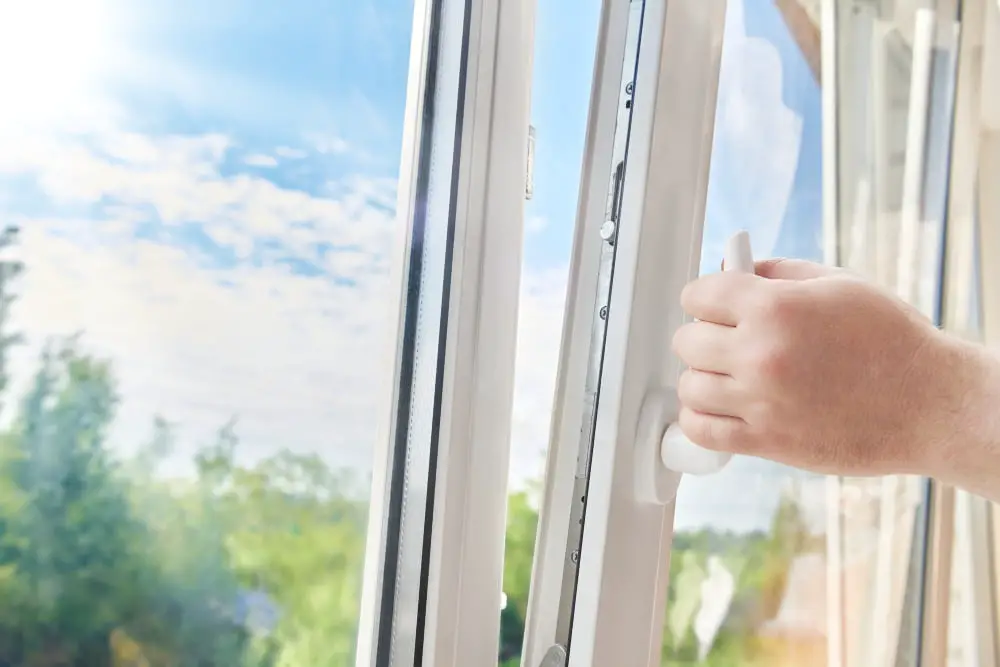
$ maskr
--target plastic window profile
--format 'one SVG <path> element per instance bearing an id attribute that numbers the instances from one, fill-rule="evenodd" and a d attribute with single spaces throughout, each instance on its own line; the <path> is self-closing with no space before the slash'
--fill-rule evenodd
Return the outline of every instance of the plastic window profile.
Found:
<path id="1" fill-rule="evenodd" d="M 952 44 L 957 62 L 954 73 L 953 100 L 950 137 L 947 206 L 939 313 L 942 327 L 964 338 L 978 338 L 976 318 L 970 309 L 975 279 L 975 216 L 976 140 L 979 128 L 981 65 L 976 54 L 982 43 L 982 2 L 964 3 L 961 15 L 961 34 L 956 19 L 954 32 L 959 38 Z M 953 598 L 952 589 L 956 576 L 963 582 L 970 568 L 985 562 L 980 549 L 987 543 L 982 539 L 969 540 L 969 530 L 980 531 L 988 526 L 984 518 L 978 522 L 972 518 L 986 513 L 971 510 L 973 500 L 955 489 L 932 482 L 925 571 L 921 656 L 922 664 L 945 664 L 949 655 Z M 992 664 L 992 630 L 985 634 L 978 614 L 969 619 L 969 629 L 963 634 L 975 643 L 989 637 L 989 653 L 984 653 L 981 646 L 968 646 L 977 655 L 976 663 L 986 667 L 985 658 Z M 967 563 L 954 563 L 954 557 L 967 555 L 972 559 Z M 980 592 L 968 587 L 968 595 L 980 599 Z M 968 610 L 982 601 L 966 600 Z"/>
<path id="2" fill-rule="evenodd" d="M 523 216 L 524 168 L 527 156 L 529 71 L 533 0 L 472 2 L 468 0 L 416 0 L 398 198 L 399 235 L 391 278 L 398 287 L 395 325 L 389 336 L 391 364 L 374 464 L 356 665 L 375 666 L 428 664 L 443 667 L 495 663 L 497 653 L 508 460 Z"/>
<path id="3" fill-rule="evenodd" d="M 531 579 L 524 648 L 521 656 L 525 666 L 540 665 L 548 649 L 555 644 L 560 605 L 560 593 L 566 563 L 565 554 L 570 525 L 589 356 L 590 337 L 596 304 L 601 247 L 596 241 L 605 218 L 609 183 L 612 177 L 616 125 L 619 113 L 630 11 L 630 3 L 604 0 L 599 28 L 577 216 L 570 267 L 552 422 Z"/>
<path id="4" fill-rule="evenodd" d="M 628 163 L 624 178 L 616 264 L 609 306 L 603 368 L 575 601 L 573 606 L 569 666 L 659 666 L 674 508 L 642 503 L 635 498 L 633 447 L 640 403 L 649 388 L 671 386 L 678 374 L 677 362 L 669 351 L 669 339 L 684 320 L 678 293 L 698 271 L 726 4 L 721 0 L 646 0 L 637 70 Z M 556 409 L 533 578 L 525 659 L 536 665 L 557 636 L 552 617 L 559 614 L 559 591 L 564 567 L 569 505 L 581 424 L 582 406 L 601 239 L 599 232 L 612 166 L 610 159 L 614 109 L 620 90 L 627 17 L 621 3 L 605 3 L 593 97 L 556 400 Z"/>
<path id="5" fill-rule="evenodd" d="M 985 0 L 983 30 L 980 114 L 978 129 L 978 148 L 976 198 L 978 229 L 979 303 L 983 337 L 986 343 L 996 349 L 1000 348 L 1000 266 L 992 259 L 1000 249 L 1000 192 L 996 187 L 1000 174 L 1000 3 L 995 4 Z M 989 546 L 992 550 L 993 582 L 992 592 L 993 603 L 992 632 L 994 665 L 1000 662 L 1000 640 L 997 636 L 1000 619 L 998 604 L 1000 597 L 1000 509 L 995 503 L 990 509 L 992 524 L 992 539 Z"/>

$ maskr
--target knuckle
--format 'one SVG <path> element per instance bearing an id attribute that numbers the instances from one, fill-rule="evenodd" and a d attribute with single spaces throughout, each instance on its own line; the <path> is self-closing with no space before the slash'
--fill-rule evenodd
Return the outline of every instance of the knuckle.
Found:
<path id="1" fill-rule="evenodd" d="M 787 347 L 782 340 L 772 339 L 763 344 L 757 345 L 749 354 L 751 366 L 756 376 L 765 379 L 777 379 L 785 376 L 789 363 L 790 354 Z"/>
<path id="2" fill-rule="evenodd" d="M 686 353 L 689 349 L 690 342 L 692 339 L 691 332 L 692 324 L 688 323 L 678 328 L 675 332 L 672 339 L 672 348 L 675 353 L 682 358 L 686 357 Z"/>
<path id="3" fill-rule="evenodd" d="M 708 419 L 684 407 L 680 413 L 678 422 L 685 436 L 694 443 L 703 447 L 714 450 L 719 448 L 713 439 L 713 434 Z"/>
<path id="4" fill-rule="evenodd" d="M 696 444 L 711 450 L 732 452 L 740 450 L 742 439 L 737 420 L 711 417 L 697 413 L 687 409 L 682 409 L 679 419 L 680 426 L 686 437 Z"/>
<path id="5" fill-rule="evenodd" d="M 699 288 L 698 279 L 685 285 L 680 294 L 680 302 L 682 309 L 686 312 L 690 312 L 699 292 Z"/>
<path id="6" fill-rule="evenodd" d="M 681 291 L 680 300 L 682 309 L 689 314 L 696 312 L 706 304 L 714 303 L 725 297 L 724 287 L 720 282 L 730 274 L 709 274 L 698 278 L 688 283 Z"/>
<path id="7" fill-rule="evenodd" d="M 760 318 L 770 323 L 784 325 L 794 322 L 797 315 L 798 304 L 791 290 L 785 289 L 767 289 L 758 291 L 756 310 Z"/>
<path id="8" fill-rule="evenodd" d="M 679 400 L 683 404 L 689 404 L 696 398 L 699 393 L 698 384 L 698 380 L 694 373 L 690 370 L 686 370 L 682 374 L 678 382 L 678 386 L 677 391 Z"/>

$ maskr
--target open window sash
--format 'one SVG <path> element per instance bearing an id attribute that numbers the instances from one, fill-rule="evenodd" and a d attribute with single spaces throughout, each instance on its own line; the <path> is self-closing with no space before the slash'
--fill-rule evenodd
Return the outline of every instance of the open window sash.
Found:
<path id="1" fill-rule="evenodd" d="M 673 333 L 685 320 L 679 305 L 680 291 L 699 269 L 726 7 L 724 0 L 610 0 L 604 3 L 570 276 L 556 399 L 532 583 L 524 661 L 529 665 L 651 667 L 660 665 L 673 523 L 673 504 L 649 503 L 637 497 L 637 471 L 659 461 L 636 458 L 636 429 L 643 400 L 652 391 L 673 391 L 680 369 L 669 348 Z"/>

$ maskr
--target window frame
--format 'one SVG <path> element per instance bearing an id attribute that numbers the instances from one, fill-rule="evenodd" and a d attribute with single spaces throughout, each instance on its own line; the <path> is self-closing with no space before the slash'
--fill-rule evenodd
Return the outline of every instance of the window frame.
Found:
<path id="1" fill-rule="evenodd" d="M 920 306 L 928 316 L 948 319 L 947 309 L 957 303 L 956 290 L 969 289 L 971 275 L 960 276 L 961 261 L 952 256 L 963 234 L 968 235 L 968 226 L 950 223 L 957 213 L 951 208 L 944 212 L 944 239 L 934 255 L 940 255 L 941 279 L 929 301 L 920 296 L 913 279 L 919 270 L 921 225 L 933 220 L 923 208 L 929 158 L 926 152 L 930 135 L 932 82 L 941 74 L 933 61 L 932 49 L 946 48 L 954 55 L 945 73 L 946 95 L 953 103 L 946 121 L 949 131 L 946 148 L 954 156 L 954 134 L 961 121 L 955 108 L 957 69 L 965 56 L 966 40 L 959 40 L 958 24 L 970 21 L 954 0 L 946 0 L 916 12 L 913 73 L 910 83 L 906 160 L 903 176 L 904 204 L 901 213 L 899 246 L 895 264 L 899 274 L 893 284 L 900 296 Z M 955 499 L 954 490 L 929 480 L 923 480 L 923 502 L 913 529 L 905 554 L 908 562 L 917 554 L 922 554 L 917 572 L 919 591 L 913 602 L 918 605 L 915 649 L 927 664 L 939 664 L 947 654 L 947 621 Z M 846 7 L 836 0 L 824 0 L 822 9 L 824 128 L 824 209 L 826 263 L 843 265 L 849 230 L 841 215 L 842 137 L 840 55 L 843 40 L 838 30 Z M 904 588 L 910 584 L 906 579 L 893 581 L 893 574 L 900 571 L 893 534 L 896 530 L 897 489 L 908 480 L 888 476 L 882 480 L 878 558 L 873 616 L 886 616 L 895 628 L 888 636 L 901 638 L 899 622 L 903 619 Z M 841 507 L 843 479 L 828 477 L 828 664 L 832 667 L 844 667 L 847 649 L 844 624 L 843 551 L 845 536 Z M 875 645 L 871 659 L 887 665 L 895 661 L 902 645 L 883 639 Z M 953 192 L 957 158 L 950 163 L 948 177 L 948 206 L 954 207 Z M 886 281 L 893 271 L 878 270 L 879 280 Z"/>
<path id="2" fill-rule="evenodd" d="M 820 8 L 820 46 L 821 50 L 820 69 L 821 108 L 823 117 L 821 134 L 822 170 L 822 243 L 824 264 L 838 267 L 841 262 L 840 241 L 841 237 L 839 171 L 840 120 L 838 88 L 839 78 L 838 42 L 839 36 L 839 13 L 836 0 L 822 0 Z M 843 490 L 841 477 L 828 475 L 826 485 L 826 532 L 827 536 L 826 563 L 827 667 L 844 667 L 845 639 L 843 617 L 844 601 L 842 544 L 843 540 L 843 517 L 841 513 Z"/>
<path id="3" fill-rule="evenodd" d="M 1000 350 L 1000 266 L 993 260 L 1000 251 L 1000 192 L 995 188 L 1000 176 L 1000 82 L 1000 3 L 980 0 L 986 4 L 982 23 L 983 39 L 981 54 L 982 82 L 977 140 L 978 158 L 976 213 L 978 223 L 980 275 L 978 279 L 983 337 L 986 344 Z M 1000 505 L 993 503 L 990 508 L 992 534 L 990 543 L 993 579 L 991 588 L 992 616 L 990 625 L 994 664 L 1000 663 L 1000 615 L 997 602 L 1000 598 Z"/>
<path id="4" fill-rule="evenodd" d="M 977 150 L 981 114 L 983 22 L 986 5 L 985 0 L 965 0 L 962 5 L 950 154 L 948 202 L 941 312 L 943 329 L 972 341 L 982 337 L 976 323 L 981 319 L 971 310 L 976 279 L 976 210 Z M 969 572 L 988 581 L 992 578 L 988 568 L 990 527 L 986 501 L 935 482 L 933 488 L 935 502 L 931 509 L 930 542 L 922 653 L 923 664 L 945 664 L 949 655 L 953 573 L 956 567 L 960 577 Z M 996 665 L 992 592 L 985 596 L 973 586 L 969 586 L 968 609 L 974 609 L 971 626 L 965 633 L 973 641 L 974 663 L 980 667 L 992 667 Z M 970 562 L 954 562 L 955 541 L 968 537 Z"/>
<path id="5" fill-rule="evenodd" d="M 988 3 L 984 19 L 982 89 L 978 169 L 978 209 L 980 244 L 981 289 L 984 332 L 987 344 L 1000 345 L 1000 264 L 992 260 L 1000 250 L 1000 191 L 995 187 L 1000 180 L 1000 84 L 995 83 L 1000 80 L 1000 4 Z"/>
<path id="6" fill-rule="evenodd" d="M 539 665 L 555 639 L 574 484 L 580 428 L 583 420 L 584 389 L 598 280 L 599 245 L 594 242 L 604 221 L 608 184 L 611 178 L 615 127 L 623 83 L 622 66 L 625 56 L 629 3 L 603 0 L 599 26 L 577 214 L 569 271 L 552 419 L 533 560 L 522 662 L 528 665 Z"/>
<path id="7" fill-rule="evenodd" d="M 498 652 L 504 541 L 525 190 L 534 0 L 415 0 L 397 211 L 398 234 L 392 270 L 396 316 L 388 332 L 387 368 L 373 474 L 356 658 L 357 666 L 421 665 L 448 667 L 495 663 Z"/>
<path id="8" fill-rule="evenodd" d="M 648 386 L 673 386 L 680 369 L 669 348 L 670 337 L 686 319 L 679 305 L 680 290 L 698 273 L 726 10 L 726 0 L 646 0 L 636 75 L 628 166 L 625 175 L 612 291 L 608 308 L 601 392 L 603 404 L 598 408 L 579 569 L 568 665 L 660 665 L 673 523 L 673 503 L 663 506 L 636 501 L 633 444 L 640 403 Z M 538 664 L 557 638 L 555 620 L 565 566 L 570 505 L 580 440 L 585 377 L 597 294 L 600 235 L 612 166 L 610 156 L 620 92 L 630 3 L 605 1 L 602 18 L 564 329 L 556 402 L 536 550 L 524 656 L 527 665 Z"/>

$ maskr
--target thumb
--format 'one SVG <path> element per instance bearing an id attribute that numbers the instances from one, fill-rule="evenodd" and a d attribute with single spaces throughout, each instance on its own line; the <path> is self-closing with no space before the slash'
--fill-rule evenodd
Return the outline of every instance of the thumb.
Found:
<path id="1" fill-rule="evenodd" d="M 788 280 L 806 280 L 824 277 L 843 272 L 840 268 L 803 260 L 778 258 L 759 261 L 755 263 L 755 273 L 759 276 L 767 279 Z"/>

